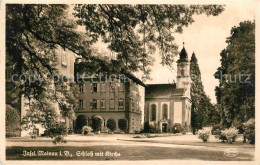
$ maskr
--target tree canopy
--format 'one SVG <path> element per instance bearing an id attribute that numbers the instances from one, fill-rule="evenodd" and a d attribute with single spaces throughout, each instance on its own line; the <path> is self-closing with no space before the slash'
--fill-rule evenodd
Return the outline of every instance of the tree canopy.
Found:
<path id="1" fill-rule="evenodd" d="M 238 27 L 234 26 L 231 30 L 231 34 L 226 41 L 227 45 L 226 49 L 222 50 L 221 55 L 221 66 L 217 70 L 215 74 L 215 78 L 219 80 L 219 86 L 217 86 L 215 90 L 218 103 L 221 109 L 221 124 L 226 127 L 233 126 L 239 126 L 251 118 L 254 118 L 255 112 L 255 22 L 245 21 L 240 23 Z"/>

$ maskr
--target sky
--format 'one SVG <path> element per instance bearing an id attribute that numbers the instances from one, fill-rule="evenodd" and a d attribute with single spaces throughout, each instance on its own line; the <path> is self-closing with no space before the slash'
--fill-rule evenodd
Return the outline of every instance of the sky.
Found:
<path id="1" fill-rule="evenodd" d="M 188 53 L 189 60 L 193 51 L 197 58 L 200 69 L 205 92 L 210 97 L 212 102 L 216 103 L 215 93 L 214 89 L 218 84 L 218 80 L 214 78 L 213 74 L 215 73 L 217 69 L 220 65 L 220 52 L 227 46 L 226 42 L 226 38 L 230 36 L 230 31 L 233 26 L 238 26 L 240 22 L 247 20 L 254 21 L 255 6 L 249 3 L 238 3 L 226 4 L 224 12 L 217 16 L 208 16 L 204 15 L 194 16 L 195 22 L 189 26 L 184 28 L 183 33 L 175 36 L 176 40 L 175 40 L 179 47 L 180 52 L 183 46 L 183 42 L 185 42 L 185 48 Z M 160 58 L 159 54 L 155 56 L 156 60 L 151 73 L 152 81 L 146 81 L 147 84 L 166 83 L 172 82 L 174 78 L 176 81 L 176 68 L 172 71 L 167 68 L 160 65 Z M 176 67 L 176 63 L 172 65 Z"/>
<path id="2" fill-rule="evenodd" d="M 230 36 L 231 28 L 235 26 L 239 26 L 239 23 L 248 20 L 253 21 L 255 18 L 255 3 L 250 3 L 255 1 L 231 1 L 233 2 L 225 5 L 225 10 L 217 16 L 196 15 L 192 17 L 196 21 L 187 27 L 184 27 L 183 32 L 180 34 L 174 33 L 175 41 L 179 47 L 178 51 L 180 52 L 183 47 L 183 42 L 185 42 L 185 48 L 188 53 L 189 60 L 193 52 L 195 53 L 197 58 L 201 73 L 202 82 L 206 93 L 211 99 L 211 103 L 216 103 L 215 91 L 214 90 L 217 85 L 218 87 L 218 80 L 214 78 L 214 74 L 217 70 L 220 65 L 220 52 L 227 47 L 226 38 Z M 153 79 L 145 81 L 146 84 L 163 84 L 172 83 L 174 79 L 176 83 L 177 67 L 176 62 L 180 56 L 175 57 L 175 63 L 173 64 L 174 70 L 172 70 L 167 67 L 160 64 L 161 58 L 158 52 L 153 55 L 153 57 L 155 60 L 150 76 Z M 107 54 L 108 52 L 106 44 L 98 42 L 97 44 L 92 47 L 97 49 L 100 54 Z M 141 75 L 137 73 L 136 76 L 141 78 Z"/>

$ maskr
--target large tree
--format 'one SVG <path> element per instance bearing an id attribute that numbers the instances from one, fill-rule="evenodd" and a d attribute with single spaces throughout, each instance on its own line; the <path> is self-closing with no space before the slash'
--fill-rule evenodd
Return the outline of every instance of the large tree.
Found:
<path id="1" fill-rule="evenodd" d="M 201 80 L 201 74 L 198 63 L 195 53 L 193 53 L 191 57 L 190 64 L 191 84 L 191 99 L 192 103 L 191 112 L 192 117 L 191 118 L 191 124 L 193 128 L 193 132 L 194 134 L 196 129 L 200 129 L 204 126 L 215 125 L 213 124 L 219 123 L 219 119 L 218 116 L 219 116 L 215 108 L 212 104 L 209 97 L 205 94 L 204 87 Z"/>
<path id="2" fill-rule="evenodd" d="M 75 21 L 70 14 L 71 10 L 68 5 L 22 4 L 7 4 L 6 9 L 6 48 L 7 62 L 6 67 L 17 74 L 38 75 L 42 77 L 51 77 L 60 73 L 56 68 L 56 60 L 57 56 L 53 51 L 59 46 L 76 54 L 81 56 L 85 59 L 78 68 L 81 70 L 93 69 L 93 71 L 100 70 L 119 72 L 123 69 L 129 72 L 142 71 L 148 75 L 152 64 L 152 56 L 157 48 L 159 48 L 163 64 L 171 66 L 174 57 L 177 53 L 177 46 L 174 42 L 174 33 L 178 33 L 182 32 L 182 28 L 189 25 L 194 21 L 192 16 L 196 14 L 217 15 L 223 11 L 223 7 L 216 5 L 118 5 L 74 5 L 74 14 L 78 24 L 84 26 L 86 30 L 85 32 L 80 32 Z M 46 128 L 49 129 L 56 126 L 57 116 L 53 102 L 58 104 L 63 115 L 74 119 L 74 109 L 76 109 L 76 95 L 73 83 L 62 82 L 56 83 L 53 88 L 49 88 L 54 80 L 46 78 L 41 84 L 38 79 L 33 82 L 23 81 L 15 83 L 13 90 L 7 91 L 12 98 L 8 100 L 7 104 L 17 102 L 22 95 L 29 101 L 28 105 L 29 109 L 26 123 L 43 123 Z M 108 49 L 117 56 L 112 60 L 107 60 L 90 47 L 100 40 L 108 45 Z"/>
<path id="3" fill-rule="evenodd" d="M 217 98 L 217 102 L 221 108 L 221 124 L 226 127 L 233 126 L 239 127 L 244 122 L 255 116 L 255 23 L 250 21 L 245 21 L 240 23 L 238 27 L 234 26 L 231 30 L 231 35 L 226 39 L 227 47 L 221 53 L 221 65 L 215 74 L 215 78 L 219 79 L 219 86 L 215 89 Z"/>

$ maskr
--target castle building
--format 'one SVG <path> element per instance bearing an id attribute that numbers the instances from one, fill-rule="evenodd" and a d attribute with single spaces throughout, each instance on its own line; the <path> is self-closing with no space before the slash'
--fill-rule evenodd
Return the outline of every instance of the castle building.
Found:
<path id="1" fill-rule="evenodd" d="M 190 76 L 190 64 L 188 59 L 188 55 L 184 47 L 183 48 L 180 53 L 180 56 L 177 62 L 177 84 L 151 84 L 147 86 L 145 93 L 145 116 L 144 120 L 157 128 L 162 132 L 167 132 L 167 129 L 172 126 L 176 123 L 181 123 L 189 132 L 191 125 L 191 112 L 190 91 L 190 87 L 191 83 Z"/>
<path id="2" fill-rule="evenodd" d="M 90 81 L 85 81 L 79 84 L 80 88 L 79 101 L 79 109 L 76 113 L 77 119 L 75 122 L 76 131 L 80 131 L 81 124 L 79 120 L 83 121 L 86 120 L 86 125 L 92 126 L 92 117 L 99 117 L 102 121 L 101 132 L 108 132 L 107 124 L 108 120 L 114 120 L 116 124 L 116 132 L 122 131 L 119 126 L 119 120 L 126 120 L 127 124 L 127 129 L 123 131 L 130 133 L 134 133 L 135 131 L 139 131 L 143 128 L 144 118 L 144 106 L 145 96 L 144 98 L 145 90 L 145 84 L 140 80 L 133 75 L 129 73 L 124 73 L 124 79 L 119 78 L 111 83 L 112 79 L 105 80 L 103 75 L 101 79 L 97 77 L 92 77 Z"/>

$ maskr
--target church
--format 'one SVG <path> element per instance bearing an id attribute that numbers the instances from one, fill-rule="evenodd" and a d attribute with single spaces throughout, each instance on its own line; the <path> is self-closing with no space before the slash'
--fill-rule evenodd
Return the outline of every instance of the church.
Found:
<path id="1" fill-rule="evenodd" d="M 190 73 L 190 63 L 188 59 L 188 54 L 184 47 L 181 51 L 179 58 L 177 62 L 177 83 L 171 84 L 147 84 L 145 91 L 145 112 L 144 121 L 149 123 L 157 128 L 162 132 L 167 132 L 167 129 L 176 123 L 180 123 L 185 127 L 186 131 L 190 131 L 191 127 L 191 111 L 190 88 L 191 84 Z"/>

